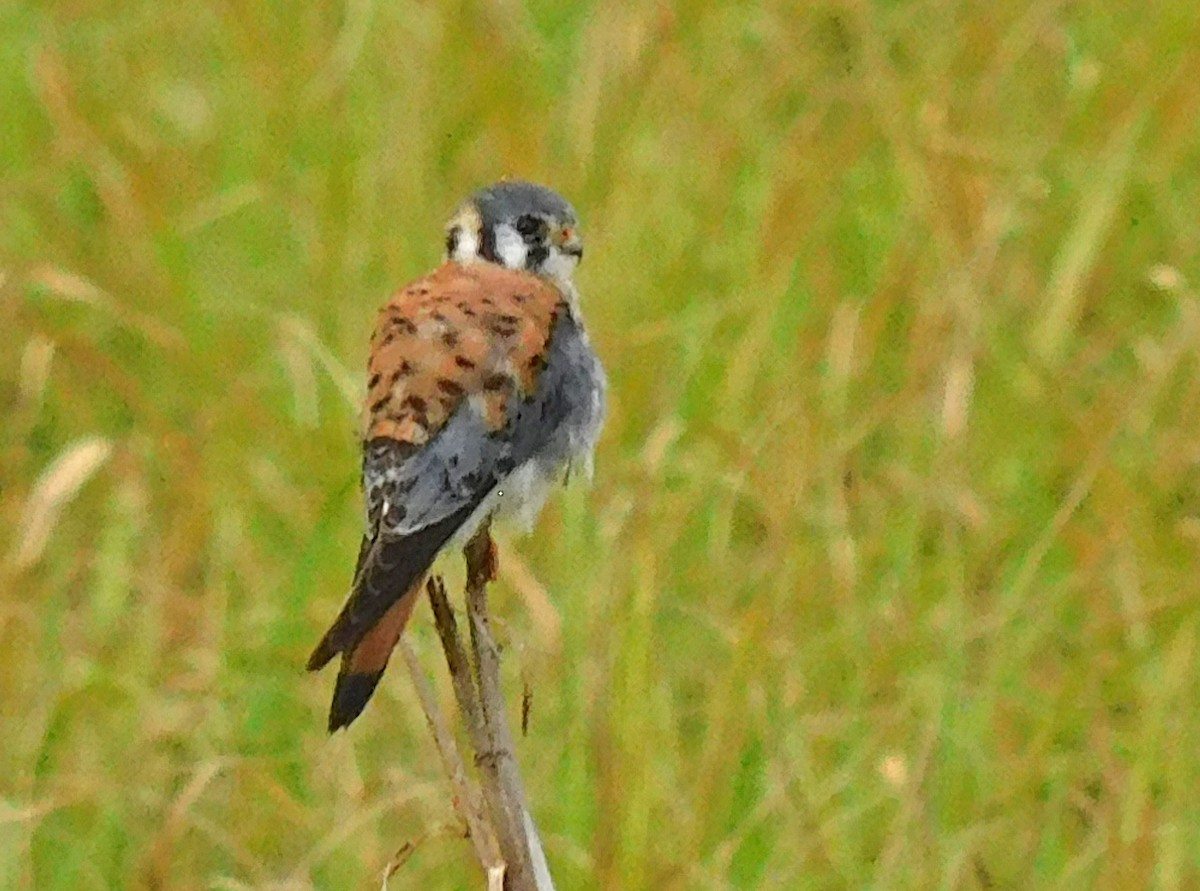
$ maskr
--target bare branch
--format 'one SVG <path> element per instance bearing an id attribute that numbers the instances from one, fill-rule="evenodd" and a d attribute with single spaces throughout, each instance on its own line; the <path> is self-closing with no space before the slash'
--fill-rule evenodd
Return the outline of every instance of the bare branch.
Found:
<path id="1" fill-rule="evenodd" d="M 447 597 L 443 581 L 437 576 L 429 578 L 427 590 L 435 618 L 435 622 L 445 655 L 459 709 L 464 721 L 473 748 L 478 752 L 485 739 L 483 716 L 471 665 L 458 630 L 457 621 Z"/>
<path id="2" fill-rule="evenodd" d="M 554 891 L 539 835 L 526 803 L 509 726 L 501 682 L 499 652 L 491 632 L 487 604 L 487 586 L 496 576 L 496 550 L 486 524 L 463 549 L 467 564 L 467 602 L 471 647 L 468 652 L 440 577 L 431 578 L 426 586 L 457 702 L 473 753 L 482 796 L 472 787 L 450 731 L 408 642 L 402 641 L 401 646 L 454 793 L 456 808 L 466 821 L 479 861 L 486 872 L 489 891 Z"/>
<path id="3" fill-rule="evenodd" d="M 464 821 L 481 866 L 486 870 L 501 862 L 496 839 L 484 815 L 478 792 L 471 786 L 454 738 L 437 703 L 434 693 L 420 666 L 419 660 L 408 641 L 402 639 L 399 644 L 403 656 L 439 753 L 443 767 L 452 787 L 455 807 Z"/>
<path id="4" fill-rule="evenodd" d="M 485 794 L 502 853 L 508 865 L 510 879 L 506 876 L 506 888 L 512 891 L 549 891 L 553 888 L 536 828 L 528 808 L 515 755 L 515 748 L 509 727 L 500 676 L 499 652 L 490 628 L 487 600 L 487 586 L 496 576 L 496 548 L 486 524 L 468 544 L 464 551 L 467 564 L 467 604 L 476 676 L 485 732 L 486 748 L 477 748 Z M 494 783 L 497 789 L 490 795 L 487 788 Z"/>

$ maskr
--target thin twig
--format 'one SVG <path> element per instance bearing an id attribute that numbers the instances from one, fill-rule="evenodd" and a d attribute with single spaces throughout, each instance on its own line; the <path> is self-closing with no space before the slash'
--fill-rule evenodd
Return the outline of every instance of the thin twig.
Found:
<path id="1" fill-rule="evenodd" d="M 382 891 L 387 891 L 390 879 L 404 866 L 419 847 L 431 838 L 444 835 L 454 835 L 460 838 L 465 837 L 464 827 L 461 822 L 434 824 L 416 837 L 405 842 L 395 853 L 385 868 L 382 881 Z"/>
<path id="2" fill-rule="evenodd" d="M 503 815 L 507 813 L 504 801 L 503 790 L 490 755 L 491 743 L 487 730 L 485 714 L 476 680 L 441 579 L 431 578 L 427 588 L 459 708 L 475 753 L 475 763 L 480 773 L 482 794 L 501 857 L 508 866 L 508 888 L 522 888 L 519 869 L 513 869 L 512 852 L 520 849 L 519 837 Z"/>
<path id="3" fill-rule="evenodd" d="M 509 727 L 501 682 L 498 648 L 490 630 L 486 588 L 495 576 L 495 546 L 485 525 L 465 547 L 467 566 L 466 595 L 475 671 L 486 738 L 486 749 L 477 749 L 485 795 L 502 853 L 508 865 L 510 879 L 506 877 L 506 888 L 523 891 L 549 891 L 553 888 L 536 828 L 527 805 L 515 755 L 515 748 Z M 489 785 L 496 788 L 489 795 Z"/>
<path id="4" fill-rule="evenodd" d="M 521 782 L 500 679 L 499 651 L 490 629 L 487 602 L 487 585 L 495 578 L 496 560 L 495 547 L 486 524 L 463 549 L 467 564 L 467 605 L 471 644 L 468 652 L 440 577 L 432 577 L 426 586 L 457 702 L 475 758 L 483 801 L 467 780 L 465 768 L 427 682 L 407 641 L 401 644 L 452 787 L 487 878 L 489 891 L 554 891 L 539 835 L 527 806 Z"/>
<path id="5" fill-rule="evenodd" d="M 399 646 L 440 756 L 444 770 L 452 786 L 455 807 L 464 821 L 481 866 L 487 870 L 501 862 L 501 857 L 495 836 L 484 815 L 478 793 L 469 783 L 465 767 L 452 734 L 438 705 L 433 691 L 421 668 L 418 658 L 407 640 L 401 639 Z"/>
<path id="6" fill-rule="evenodd" d="M 486 741 L 482 711 L 469 659 L 458 630 L 457 622 L 447 597 L 442 579 L 436 576 L 430 578 L 427 584 L 427 591 L 435 618 L 435 624 L 441 641 L 457 702 L 473 748 L 478 752 Z"/>

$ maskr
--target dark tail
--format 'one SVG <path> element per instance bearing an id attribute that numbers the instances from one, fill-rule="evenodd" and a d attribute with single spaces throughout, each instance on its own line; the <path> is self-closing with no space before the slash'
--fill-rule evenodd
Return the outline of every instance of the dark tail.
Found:
<path id="1" fill-rule="evenodd" d="M 404 537 L 388 537 L 383 534 L 363 540 L 351 594 L 338 616 L 309 657 L 306 668 L 310 671 L 320 670 L 340 652 L 343 656 L 330 715 L 330 731 L 348 725 L 362 711 L 378 683 L 393 648 L 416 603 L 421 585 L 439 552 L 478 506 L 476 500 L 443 519 Z"/>
<path id="2" fill-rule="evenodd" d="M 388 611 L 362 638 L 354 648 L 343 653 L 329 713 L 328 728 L 330 733 L 349 725 L 361 714 L 383 675 L 391 655 L 418 601 L 424 582 L 423 577 L 391 607 Z"/>
<path id="3" fill-rule="evenodd" d="M 388 537 L 384 534 L 377 534 L 374 539 L 365 541 L 361 549 L 352 592 L 337 618 L 309 657 L 306 668 L 311 671 L 322 669 L 335 655 L 351 650 L 400 598 L 412 589 L 416 581 L 427 573 L 438 553 L 455 532 L 468 518 L 476 505 L 472 503 L 443 519 L 404 537 Z"/>

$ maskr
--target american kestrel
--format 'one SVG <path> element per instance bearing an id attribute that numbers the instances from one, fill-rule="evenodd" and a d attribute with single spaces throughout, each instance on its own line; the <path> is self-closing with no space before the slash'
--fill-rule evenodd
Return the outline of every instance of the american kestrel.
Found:
<path id="1" fill-rule="evenodd" d="M 362 712 L 379 681 L 436 557 L 448 548 L 465 542 L 493 515 L 513 516 L 531 525 L 552 484 L 577 467 L 590 476 L 592 455 L 604 415 L 606 378 L 584 329 L 573 273 L 584 252 L 574 209 L 553 190 L 527 182 L 503 181 L 478 192 L 461 205 L 447 226 L 445 263 L 396 293 L 381 310 L 371 341 L 363 422 L 363 479 L 366 524 L 348 601 L 307 662 L 308 670 L 318 670 L 340 653 L 341 663 L 329 715 L 329 732 L 348 725 Z"/>

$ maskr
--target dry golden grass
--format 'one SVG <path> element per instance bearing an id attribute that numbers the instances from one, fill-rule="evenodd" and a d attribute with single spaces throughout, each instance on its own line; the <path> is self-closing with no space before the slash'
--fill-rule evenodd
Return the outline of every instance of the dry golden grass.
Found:
<path id="1" fill-rule="evenodd" d="M 565 492 L 529 539 L 510 542 L 494 609 L 506 617 L 510 683 L 534 689 L 533 727 L 521 746 L 529 789 L 561 888 L 1186 889 L 1200 887 L 1200 373 L 1200 50 L 1196 4 L 875 2 L 599 4 L 159 3 L 13 3 L 1 14 L 0 393 L 0 887 L 51 889 L 375 888 L 393 850 L 433 829 L 391 888 L 481 888 L 465 843 L 436 828 L 453 819 L 444 779 L 403 671 L 393 671 L 363 721 L 332 741 L 322 732 L 330 679 L 303 674 L 304 655 L 344 593 L 359 529 L 354 408 L 372 313 L 388 290 L 437 261 L 441 220 L 465 192 L 502 174 L 527 175 L 559 187 L 582 211 L 589 252 L 581 273 L 589 324 L 611 371 L 613 399 L 594 489 Z M 431 668 L 439 667 L 435 636 L 423 614 L 413 638 Z"/>

